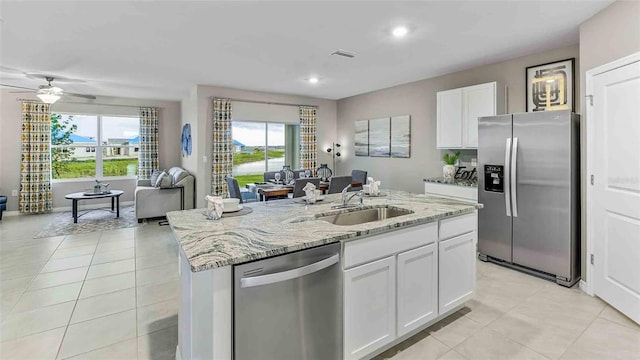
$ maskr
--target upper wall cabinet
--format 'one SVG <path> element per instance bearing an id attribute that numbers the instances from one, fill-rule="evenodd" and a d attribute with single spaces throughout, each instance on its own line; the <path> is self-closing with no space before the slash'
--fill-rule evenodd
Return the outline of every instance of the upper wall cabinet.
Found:
<path id="1" fill-rule="evenodd" d="M 504 90 L 495 82 L 478 85 L 444 91 L 437 92 L 437 148 L 448 149 L 477 149 L 478 139 L 478 117 L 495 115 L 506 113 Z"/>

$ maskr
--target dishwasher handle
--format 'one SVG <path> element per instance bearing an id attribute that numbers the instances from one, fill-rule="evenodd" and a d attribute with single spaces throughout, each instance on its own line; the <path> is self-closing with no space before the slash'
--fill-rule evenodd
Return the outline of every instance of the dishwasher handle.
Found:
<path id="1" fill-rule="evenodd" d="M 339 262 L 339 254 L 335 254 L 335 255 L 317 262 L 301 267 L 281 272 L 265 275 L 240 278 L 240 288 L 246 288 L 276 283 L 300 277 L 322 270 Z"/>

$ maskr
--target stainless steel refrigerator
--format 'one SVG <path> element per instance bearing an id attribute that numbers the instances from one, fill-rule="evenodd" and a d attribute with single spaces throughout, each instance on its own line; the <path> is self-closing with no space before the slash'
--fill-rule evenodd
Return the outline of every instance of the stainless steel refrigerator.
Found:
<path id="1" fill-rule="evenodd" d="M 479 212 L 479 237 L 478 247 L 480 260 L 495 262 L 551 279 L 564 286 L 571 286 L 579 280 L 580 224 L 579 115 L 566 110 L 503 115 L 479 118 L 478 161 L 479 178 L 478 187 L 478 201 L 485 206 Z"/>

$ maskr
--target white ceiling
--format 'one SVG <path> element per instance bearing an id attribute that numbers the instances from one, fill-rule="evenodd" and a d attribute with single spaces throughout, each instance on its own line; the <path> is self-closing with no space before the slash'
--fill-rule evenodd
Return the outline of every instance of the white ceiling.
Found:
<path id="1" fill-rule="evenodd" d="M 315 1 L 249 2 L 164 1 L 160 2 L 88 1 L 1 2 L 0 7 L 0 41 L 1 83 L 34 87 L 44 82 L 26 77 L 24 73 L 48 74 L 79 80 L 56 84 L 70 92 L 115 96 L 180 100 L 197 84 L 211 85 L 336 99 L 577 43 L 579 24 L 613 2 L 607 1 L 473 1 L 405 2 L 378 1 L 328 2 Z M 405 39 L 393 39 L 389 31 L 398 24 L 405 24 L 412 30 Z M 354 60 L 330 55 L 337 48 L 358 53 Z M 319 76 L 320 83 L 312 86 L 304 80 L 311 76 Z"/>

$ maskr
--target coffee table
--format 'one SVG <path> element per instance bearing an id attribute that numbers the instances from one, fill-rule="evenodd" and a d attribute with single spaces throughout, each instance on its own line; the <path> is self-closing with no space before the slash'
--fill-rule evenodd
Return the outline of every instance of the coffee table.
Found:
<path id="1" fill-rule="evenodd" d="M 74 219 L 74 223 L 77 223 L 78 217 L 78 200 L 89 200 L 107 198 L 111 198 L 111 211 L 113 212 L 115 207 L 116 214 L 116 218 L 119 218 L 120 206 L 119 197 L 125 192 L 121 190 L 112 190 L 108 193 L 99 194 L 91 195 L 87 195 L 83 192 L 73 193 L 65 195 L 65 198 L 72 200 L 72 215 Z"/>

